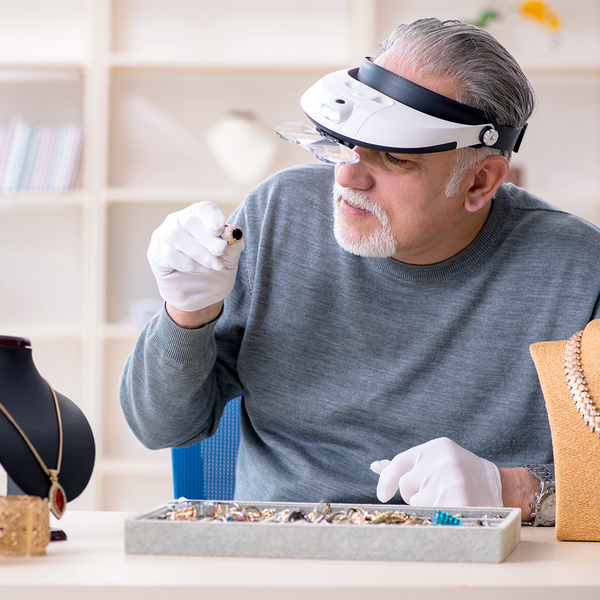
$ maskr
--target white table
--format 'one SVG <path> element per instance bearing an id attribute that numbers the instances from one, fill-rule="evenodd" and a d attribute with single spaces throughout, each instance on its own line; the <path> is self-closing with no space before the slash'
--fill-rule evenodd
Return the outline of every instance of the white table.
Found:
<path id="1" fill-rule="evenodd" d="M 557 542 L 554 537 L 554 529 L 522 527 L 521 541 L 505 562 L 500 564 L 334 561 L 133 555 L 124 553 L 124 522 L 129 513 L 67 511 L 59 526 L 68 534 L 68 542 L 51 542 L 45 556 L 32 558 L 0 558 L 0 599 L 5 600 L 155 600 L 258 599 L 262 600 L 333 599 L 405 600 L 434 598 L 441 600 L 520 600 L 600 600 L 600 542 Z"/>

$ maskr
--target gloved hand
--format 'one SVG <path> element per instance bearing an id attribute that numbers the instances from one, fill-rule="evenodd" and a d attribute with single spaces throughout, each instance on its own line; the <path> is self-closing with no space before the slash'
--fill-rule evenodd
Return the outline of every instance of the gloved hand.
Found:
<path id="1" fill-rule="evenodd" d="M 226 224 L 224 215 L 213 202 L 201 202 L 169 215 L 152 236 L 147 255 L 152 270 L 156 278 L 162 298 L 172 306 L 183 311 L 193 311 L 205 308 L 226 298 L 234 286 L 240 254 L 244 248 L 243 240 L 230 246 L 220 237 Z"/>
<path id="2" fill-rule="evenodd" d="M 499 470 L 493 463 L 479 457 L 458 445 L 448 438 L 438 438 L 410 449 L 394 457 L 392 461 L 386 460 L 376 461 L 371 464 L 371 470 L 380 475 L 377 487 L 377 497 L 382 502 L 388 502 L 398 489 L 405 502 L 414 506 L 444 506 L 448 507 L 465 506 L 502 507 L 502 489 Z"/>

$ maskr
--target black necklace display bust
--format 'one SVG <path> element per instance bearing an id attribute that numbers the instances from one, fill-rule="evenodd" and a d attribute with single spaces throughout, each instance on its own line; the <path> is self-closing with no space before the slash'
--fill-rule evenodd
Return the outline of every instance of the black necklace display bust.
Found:
<path id="1" fill-rule="evenodd" d="M 47 472 L 57 472 L 57 481 L 66 495 L 66 500 L 71 501 L 81 494 L 90 480 L 95 460 L 95 445 L 92 430 L 83 412 L 70 400 L 58 392 L 54 392 L 49 383 L 40 375 L 33 361 L 31 343 L 25 338 L 0 335 L 0 402 L 5 410 L 0 410 L 0 461 L 12 481 L 26 494 L 48 498 L 52 483 Z"/>

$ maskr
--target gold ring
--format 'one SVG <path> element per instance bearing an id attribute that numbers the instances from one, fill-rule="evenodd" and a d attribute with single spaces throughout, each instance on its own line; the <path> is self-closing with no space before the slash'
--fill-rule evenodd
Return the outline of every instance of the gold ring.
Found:
<path id="1" fill-rule="evenodd" d="M 227 240 L 227 245 L 233 245 L 238 243 L 242 241 L 243 237 L 243 230 L 238 226 L 227 224 L 223 233 L 223 239 Z"/>

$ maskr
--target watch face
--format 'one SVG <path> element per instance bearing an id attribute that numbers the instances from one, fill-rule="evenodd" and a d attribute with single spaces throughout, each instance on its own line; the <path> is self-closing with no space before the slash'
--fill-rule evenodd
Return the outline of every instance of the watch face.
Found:
<path id="1" fill-rule="evenodd" d="M 556 495 L 554 489 L 552 489 L 542 494 L 537 506 L 536 517 L 538 522 L 542 525 L 554 525 L 556 512 Z"/>

